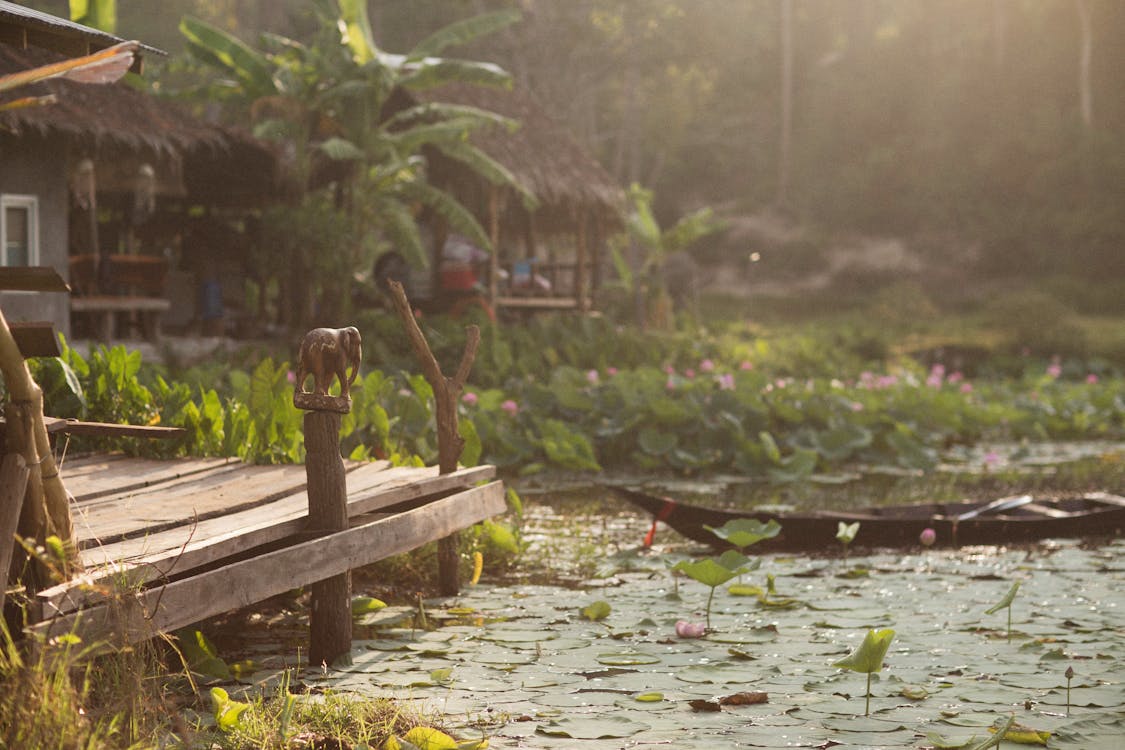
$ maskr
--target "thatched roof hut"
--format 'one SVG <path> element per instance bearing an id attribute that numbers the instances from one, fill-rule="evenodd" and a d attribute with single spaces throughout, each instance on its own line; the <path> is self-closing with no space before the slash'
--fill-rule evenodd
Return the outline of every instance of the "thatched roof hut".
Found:
<path id="1" fill-rule="evenodd" d="M 422 92 L 404 92 L 400 95 L 412 102 L 437 102 L 474 106 L 519 121 L 520 127 L 512 133 L 501 127 L 484 128 L 471 135 L 472 142 L 508 169 L 525 189 L 537 198 L 539 204 L 529 211 L 515 190 L 495 187 L 460 164 L 436 154 L 430 156 L 430 178 L 454 194 L 479 217 L 483 218 L 500 255 L 494 253 L 488 288 L 494 304 L 503 307 L 588 307 L 591 291 L 599 286 L 606 236 L 622 227 L 625 208 L 624 192 L 597 160 L 539 106 L 528 92 L 457 84 Z M 533 260 L 553 283 L 551 294 L 512 295 L 498 285 L 499 266 Z M 555 257 L 558 243 L 547 238 L 561 239 L 570 248 L 559 252 L 567 258 Z"/>
<path id="2" fill-rule="evenodd" d="M 139 91 L 123 83 L 91 86 L 55 79 L 19 89 L 18 96 L 55 94 L 57 101 L 53 105 L 18 109 L 0 113 L 0 137 L 60 139 L 74 158 L 93 157 L 99 165 L 99 190 L 127 189 L 120 181 L 130 179 L 138 162 L 152 162 L 157 171 L 159 195 L 204 196 L 213 203 L 258 203 L 273 193 L 275 156 L 260 142 L 231 129 L 201 121 L 171 103 Z M 57 54 L 35 49 L 21 50 L 0 43 L 0 74 L 24 70 L 58 60 Z"/>

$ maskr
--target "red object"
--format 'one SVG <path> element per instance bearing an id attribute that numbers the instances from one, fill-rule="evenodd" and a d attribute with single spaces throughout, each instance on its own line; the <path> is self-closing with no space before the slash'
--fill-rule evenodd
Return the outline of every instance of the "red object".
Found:
<path id="1" fill-rule="evenodd" d="M 676 505 L 675 501 L 668 499 L 654 516 L 654 520 L 650 529 L 645 536 L 643 542 L 643 548 L 650 548 L 654 542 L 655 534 L 657 530 L 657 523 L 661 521 L 665 521 L 670 515 Z"/>
<path id="2" fill-rule="evenodd" d="M 440 271 L 440 282 L 442 290 L 463 291 L 472 289 L 477 281 L 474 271 L 468 267 L 462 268 L 453 268 Z"/>

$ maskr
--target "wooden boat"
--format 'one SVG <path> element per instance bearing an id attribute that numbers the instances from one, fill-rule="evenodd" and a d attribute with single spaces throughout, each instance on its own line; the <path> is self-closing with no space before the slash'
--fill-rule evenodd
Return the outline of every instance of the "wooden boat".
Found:
<path id="1" fill-rule="evenodd" d="M 1125 531 L 1125 497 L 1097 492 L 1066 499 L 1035 499 L 1028 495 L 1010 496 L 990 502 L 956 502 L 863 508 L 855 511 L 761 512 L 703 507 L 618 486 L 610 486 L 615 493 L 654 516 L 653 526 L 645 540 L 649 546 L 661 522 L 689 539 L 722 549 L 731 546 L 705 527 L 719 528 L 732 519 L 754 518 L 764 522 L 775 518 L 783 527 L 777 537 L 761 541 L 752 547 L 756 551 L 839 549 L 837 534 L 840 522 L 861 524 L 853 545 L 863 547 L 920 547 L 919 536 L 925 528 L 934 529 L 937 546 L 988 545 L 1028 542 L 1049 538 L 1115 536 Z"/>

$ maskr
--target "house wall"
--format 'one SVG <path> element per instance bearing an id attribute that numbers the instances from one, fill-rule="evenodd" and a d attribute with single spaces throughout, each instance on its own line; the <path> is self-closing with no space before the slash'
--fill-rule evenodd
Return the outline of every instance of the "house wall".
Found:
<path id="1" fill-rule="evenodd" d="M 68 281 L 68 168 L 65 143 L 33 135 L 13 136 L 0 134 L 0 194 L 35 195 L 38 200 L 39 264 L 52 266 Z M 60 293 L 20 292 L 0 292 L 0 308 L 9 321 L 51 321 L 57 331 L 70 336 L 68 295 Z"/>

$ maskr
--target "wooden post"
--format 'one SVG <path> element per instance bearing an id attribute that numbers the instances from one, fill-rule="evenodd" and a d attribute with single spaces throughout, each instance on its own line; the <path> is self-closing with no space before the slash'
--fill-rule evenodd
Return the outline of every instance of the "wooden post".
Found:
<path id="1" fill-rule="evenodd" d="M 349 388 L 357 376 L 362 355 L 359 331 L 352 327 L 341 329 L 318 328 L 308 332 L 302 341 L 299 356 L 297 381 L 294 393 L 294 406 L 306 411 L 303 424 L 306 453 L 305 460 L 309 509 L 307 531 L 320 536 L 348 529 L 347 494 L 344 466 L 340 451 L 341 414 L 348 413 L 351 407 Z M 352 631 L 350 571 L 312 584 L 309 661 L 311 665 L 330 664 L 350 654 Z M 333 396 L 328 393 L 333 377 L 339 380 L 341 395 Z M 314 391 L 304 391 L 306 375 L 314 376 Z M 349 379 L 345 373 L 350 366 L 352 373 Z"/>
<path id="2" fill-rule="evenodd" d="M 339 448 L 341 415 L 333 411 L 307 411 L 304 417 L 304 431 L 306 450 L 307 491 L 309 504 L 308 531 L 323 534 L 348 529 L 345 471 Z M 330 664 L 350 652 L 352 632 L 350 573 L 343 573 L 313 584 L 311 588 L 310 639 L 309 660 L 311 665 Z"/>
<path id="3" fill-rule="evenodd" d="M 474 325 L 466 327 L 467 340 L 460 364 L 454 377 L 450 378 L 444 376 L 416 320 L 402 285 L 390 279 L 389 284 L 393 303 L 403 323 L 422 368 L 424 376 L 434 391 L 439 457 L 439 475 L 455 472 L 465 443 L 459 432 L 457 407 L 464 384 L 471 369 L 480 340 L 480 329 Z M 439 589 L 444 596 L 456 596 L 459 592 L 458 563 L 458 550 L 459 534 L 455 533 L 438 541 Z"/>

